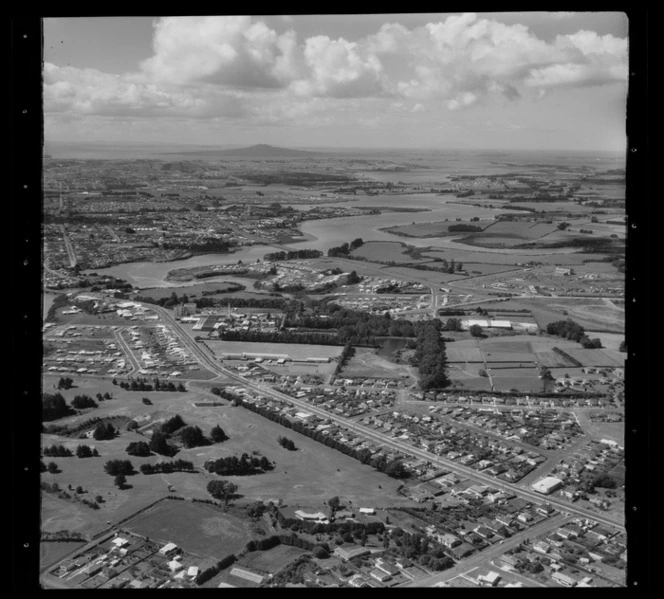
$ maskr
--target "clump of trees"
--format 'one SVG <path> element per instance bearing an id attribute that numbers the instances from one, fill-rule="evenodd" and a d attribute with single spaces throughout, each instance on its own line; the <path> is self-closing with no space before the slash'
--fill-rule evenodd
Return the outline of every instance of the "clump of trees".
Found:
<path id="1" fill-rule="evenodd" d="M 107 461 L 104 467 L 105 472 L 111 476 L 126 475 L 124 476 L 135 474 L 135 470 L 131 462 L 128 460 L 115 459 Z"/>
<path id="2" fill-rule="evenodd" d="M 73 387 L 73 379 L 70 377 L 61 377 L 58 382 L 57 387 L 59 390 L 62 389 L 67 390 Z"/>
<path id="3" fill-rule="evenodd" d="M 43 448 L 43 455 L 47 457 L 69 457 L 73 456 L 73 452 L 67 448 L 62 445 L 54 445 Z"/>
<path id="4" fill-rule="evenodd" d="M 95 428 L 93 432 L 93 438 L 96 440 L 110 440 L 114 438 L 118 433 L 117 429 L 109 422 L 100 422 Z"/>
<path id="5" fill-rule="evenodd" d="M 156 429 L 152 434 L 149 445 L 149 449 L 155 453 L 169 457 L 174 456 L 178 451 L 177 447 L 176 447 L 167 442 L 169 437 L 160 430 Z"/>
<path id="6" fill-rule="evenodd" d="M 220 426 L 218 424 L 211 430 L 210 434 L 211 438 L 214 443 L 219 443 L 224 441 L 229 438 Z"/>
<path id="7" fill-rule="evenodd" d="M 286 449 L 290 451 L 294 451 L 297 449 L 293 441 L 292 440 L 285 437 L 279 436 L 277 440 L 279 444 L 280 445 Z"/>
<path id="8" fill-rule="evenodd" d="M 132 442 L 127 446 L 126 451 L 129 455 L 140 457 L 147 457 L 152 455 L 149 445 L 143 441 L 136 442 Z"/>
<path id="9" fill-rule="evenodd" d="M 51 421 L 68 416 L 72 415 L 76 412 L 66 403 L 65 399 L 60 392 L 54 394 L 46 393 L 42 394 L 42 419 L 45 421 Z"/>
<path id="10" fill-rule="evenodd" d="M 72 407 L 76 409 L 97 408 L 98 405 L 91 396 L 85 395 L 76 395 L 71 403 Z"/>
<path id="11" fill-rule="evenodd" d="M 98 457 L 99 454 L 96 448 L 91 448 L 89 445 L 81 444 L 77 446 L 76 452 L 76 456 L 80 458 L 94 457 Z"/>
<path id="12" fill-rule="evenodd" d="M 474 324 L 469 327 L 469 331 L 472 337 L 483 337 L 484 335 L 483 330 L 481 326 L 476 324 Z"/>
<path id="13" fill-rule="evenodd" d="M 586 349 L 602 348 L 601 340 L 598 338 L 591 339 L 586 335 L 583 327 L 577 323 L 570 319 L 563 320 L 549 323 L 545 329 L 548 334 L 566 338 L 573 341 L 578 342 Z"/>
<path id="14" fill-rule="evenodd" d="M 197 426 L 184 426 L 178 434 L 185 448 L 190 448 L 208 445 L 210 444 L 210 440 L 206 438 L 201 429 Z"/>
<path id="15" fill-rule="evenodd" d="M 361 238 L 357 238 L 350 243 L 350 244 L 346 242 L 339 246 L 333 247 L 328 249 L 327 256 L 330 257 L 347 257 L 353 249 L 360 247 L 365 244 Z"/>
<path id="16" fill-rule="evenodd" d="M 147 475 L 157 473 L 169 473 L 181 471 L 185 471 L 190 472 L 195 470 L 193 463 L 189 461 L 179 459 L 169 462 L 158 462 L 154 464 L 143 464 L 138 468 L 143 474 Z"/>
<path id="17" fill-rule="evenodd" d="M 204 463 L 204 467 L 208 472 L 212 472 L 219 475 L 249 475 L 263 473 L 274 469 L 272 462 L 264 456 L 250 456 L 244 452 L 240 457 L 234 456 L 223 457 L 216 460 L 209 460 Z"/>
<path id="18" fill-rule="evenodd" d="M 282 251 L 265 254 L 264 260 L 270 262 L 287 260 L 304 259 L 317 258 L 323 255 L 323 251 L 312 249 L 300 249 L 302 250 Z"/>
<path id="19" fill-rule="evenodd" d="M 207 490 L 213 497 L 224 501 L 225 505 L 227 505 L 229 500 L 237 494 L 238 486 L 230 481 L 226 480 L 213 480 L 208 483 Z"/>

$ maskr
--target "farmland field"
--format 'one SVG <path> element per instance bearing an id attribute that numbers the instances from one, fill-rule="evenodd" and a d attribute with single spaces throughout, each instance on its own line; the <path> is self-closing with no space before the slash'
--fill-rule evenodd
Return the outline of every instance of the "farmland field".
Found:
<path id="1" fill-rule="evenodd" d="M 252 536 L 250 528 L 250 523 L 210 505 L 173 500 L 164 500 L 154 507 L 123 524 L 123 527 L 139 535 L 163 542 L 172 542 L 189 552 L 220 559 L 229 554 L 239 552 Z"/>
<path id="2" fill-rule="evenodd" d="M 617 354 L 622 358 L 620 361 L 612 356 L 611 354 L 600 349 L 591 349 L 575 348 L 565 350 L 568 354 L 580 362 L 585 366 L 598 367 L 620 367 L 624 366 L 624 354 Z"/>
<path id="3" fill-rule="evenodd" d="M 475 340 L 461 340 L 446 345 L 446 354 L 449 363 L 463 362 L 483 362 L 484 358 L 482 352 L 479 347 L 479 342 Z"/>
<path id="4" fill-rule="evenodd" d="M 411 237 L 440 237 L 449 234 L 448 228 L 456 224 L 461 224 L 454 221 L 450 222 L 440 221 L 428 223 L 421 223 L 391 227 L 385 230 L 393 234 Z M 483 220 L 470 223 L 461 223 L 485 228 L 496 222 L 492 220 Z M 450 234 L 457 234 L 459 233 L 454 231 Z"/>

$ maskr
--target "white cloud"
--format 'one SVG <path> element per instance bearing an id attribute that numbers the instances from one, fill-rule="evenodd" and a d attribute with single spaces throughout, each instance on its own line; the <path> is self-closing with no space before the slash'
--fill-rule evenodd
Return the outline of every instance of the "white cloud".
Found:
<path id="1" fill-rule="evenodd" d="M 46 112 L 82 114 L 190 117 L 264 118 L 272 121 L 322 115 L 321 105 L 334 110 L 355 105 L 355 99 L 382 100 L 384 109 L 395 109 L 403 100 L 401 111 L 419 112 L 435 106 L 455 110 L 473 107 L 489 99 L 517 100 L 526 93 L 538 97 L 557 88 L 585 87 L 627 81 L 627 40 L 583 30 L 571 35 L 558 35 L 551 43 L 541 40 L 522 24 L 509 24 L 471 14 L 455 15 L 410 30 L 399 23 L 385 23 L 376 33 L 353 41 L 320 35 L 300 40 L 292 28 L 280 34 L 262 21 L 248 16 L 214 17 L 167 17 L 154 23 L 153 56 L 141 62 L 137 71 L 117 76 L 93 70 L 45 64 L 44 95 Z"/>

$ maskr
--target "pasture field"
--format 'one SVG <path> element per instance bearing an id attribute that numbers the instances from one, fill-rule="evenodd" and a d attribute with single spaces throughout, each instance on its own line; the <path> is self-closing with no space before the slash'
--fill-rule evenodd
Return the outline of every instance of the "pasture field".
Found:
<path id="1" fill-rule="evenodd" d="M 85 545 L 85 542 L 46 542 L 42 541 L 40 544 L 40 557 L 39 562 L 40 566 L 40 570 L 44 570 L 56 563 Z"/>
<path id="2" fill-rule="evenodd" d="M 133 533 L 166 543 L 173 542 L 185 550 L 202 556 L 220 559 L 231 553 L 238 553 L 253 536 L 251 532 L 250 522 L 214 506 L 204 504 L 173 500 L 165 500 L 121 525 Z"/>
<path id="3" fill-rule="evenodd" d="M 484 359 L 481 349 L 479 347 L 479 341 L 468 339 L 446 344 L 446 352 L 448 363 L 457 363 L 478 362 L 483 363 Z"/>
<path id="4" fill-rule="evenodd" d="M 494 220 L 483 220 L 467 223 L 460 223 L 453 221 L 439 221 L 428 223 L 419 223 L 386 228 L 385 231 L 397 235 L 422 238 L 429 237 L 441 237 L 450 234 L 459 234 L 459 232 L 449 232 L 449 227 L 453 225 L 464 224 L 468 224 L 480 227 L 484 229 L 494 223 Z"/>
<path id="5" fill-rule="evenodd" d="M 584 366 L 597 367 L 624 367 L 624 354 L 618 354 L 622 359 L 619 361 L 607 352 L 600 349 L 591 349 L 576 348 L 565 350 L 569 355 L 581 362 Z"/>
<path id="6" fill-rule="evenodd" d="M 276 573 L 300 556 L 306 553 L 304 550 L 294 547 L 285 545 L 279 545 L 267 551 L 257 551 L 249 553 L 238 562 L 238 565 L 247 567 L 249 569 L 267 573 Z"/>
<path id="7" fill-rule="evenodd" d="M 407 249 L 407 245 L 401 242 L 370 241 L 352 251 L 351 255 L 355 257 L 360 257 L 372 262 L 388 262 L 393 261 L 396 263 L 408 263 L 421 262 L 426 261 L 419 258 L 415 258 L 406 253 Z"/>
<path id="8" fill-rule="evenodd" d="M 462 388 L 472 390 L 480 390 L 491 391 L 491 384 L 489 378 L 479 376 L 479 370 L 485 366 L 481 364 L 458 363 L 449 365 L 447 372 L 449 377 L 452 382 L 450 387 L 457 388 Z"/>
<path id="9" fill-rule="evenodd" d="M 340 354 L 343 348 L 340 346 L 334 346 L 303 344 L 247 342 L 240 341 L 206 340 L 206 343 L 214 352 L 218 358 L 223 354 L 231 353 L 235 354 L 250 353 L 286 354 L 295 359 L 303 359 L 308 357 L 325 358 L 335 358 Z"/>
<path id="10" fill-rule="evenodd" d="M 551 351 L 552 352 L 536 352 L 535 355 L 540 365 L 550 368 L 565 368 L 568 364 L 566 360 L 563 357 L 556 353 Z"/>

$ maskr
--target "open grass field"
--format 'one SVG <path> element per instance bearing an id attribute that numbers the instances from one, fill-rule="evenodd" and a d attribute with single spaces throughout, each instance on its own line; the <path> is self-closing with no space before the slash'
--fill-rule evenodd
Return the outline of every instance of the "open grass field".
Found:
<path id="1" fill-rule="evenodd" d="M 83 542 L 40 542 L 40 558 L 39 562 L 40 566 L 40 570 L 46 569 L 86 544 Z"/>
<path id="2" fill-rule="evenodd" d="M 396 263 L 406 263 L 421 262 L 425 260 L 412 257 L 406 253 L 407 246 L 400 242 L 393 242 L 373 241 L 366 243 L 360 247 L 352 251 L 351 255 L 355 257 L 361 257 L 367 260 L 377 262 L 388 262 L 393 261 Z"/>
<path id="3" fill-rule="evenodd" d="M 479 347 L 479 341 L 473 339 L 461 340 L 446 344 L 446 352 L 448 363 L 471 363 L 476 362 L 483 363 L 484 359 L 481 349 Z"/>
<path id="4" fill-rule="evenodd" d="M 342 369 L 341 375 L 347 377 L 370 377 L 393 378 L 405 378 L 412 374 L 414 376 L 415 371 L 412 367 L 402 364 L 396 364 L 377 354 L 375 349 L 368 348 L 356 348 L 355 354 Z"/>
<path id="5" fill-rule="evenodd" d="M 137 471 L 142 463 L 153 463 L 164 459 L 157 456 L 140 458 L 127 455 L 126 448 L 130 442 L 148 439 L 138 433 L 124 430 L 114 440 L 85 442 L 98 450 L 100 457 L 81 459 L 74 457 L 44 459 L 56 462 L 62 471 L 58 474 L 43 473 L 42 480 L 49 483 L 57 482 L 62 489 L 81 485 L 86 492 L 81 497 L 91 499 L 100 494 L 104 501 L 98 510 L 44 493 L 42 520 L 43 530 L 56 531 L 66 529 L 92 535 L 108 527 L 108 523 L 120 520 L 168 494 L 179 494 L 185 497 L 210 498 L 205 486 L 211 478 L 201 467 L 206 460 L 256 451 L 277 462 L 274 470 L 263 475 L 227 477 L 237 484 L 243 501 L 281 498 L 288 503 L 315 508 L 336 494 L 363 505 L 413 505 L 396 494 L 399 482 L 355 460 L 243 408 L 226 405 L 219 407 L 195 407 L 196 402 L 219 399 L 201 389 L 184 393 L 134 392 L 125 391 L 107 381 L 84 379 L 76 383 L 80 386 L 62 393 L 69 402 L 75 394 L 111 391 L 115 397 L 85 414 L 60 420 L 56 424 L 80 422 L 93 416 L 120 415 L 137 419 L 148 417 L 142 424 L 180 414 L 187 424 L 198 425 L 206 435 L 218 423 L 231 439 L 221 444 L 181 450 L 174 459 L 191 460 L 200 472 L 145 475 L 139 473 L 126 478 L 130 488 L 121 490 L 114 486 L 112 477 L 104 472 L 104 464 L 111 459 L 129 459 Z M 78 440 L 45 434 L 43 444 L 78 444 Z M 277 437 L 286 435 L 296 443 L 297 451 L 286 451 L 277 442 Z M 44 377 L 46 391 L 50 390 L 57 377 Z M 140 401 L 143 396 L 151 398 L 154 406 L 146 406 Z"/>
<path id="6" fill-rule="evenodd" d="M 522 392 L 530 392 L 534 393 L 543 391 L 543 383 L 538 377 L 538 373 L 536 369 L 531 370 L 518 368 L 512 369 L 504 369 L 496 370 L 492 369 L 490 372 L 494 388 L 499 391 L 508 391 L 515 388 Z"/>
<path id="7" fill-rule="evenodd" d="M 437 221 L 429 223 L 420 223 L 391 227 L 386 230 L 393 234 L 409 237 L 441 237 L 450 234 L 458 234 L 458 232 L 449 233 L 449 227 L 456 224 L 461 224 L 454 221 Z M 469 223 L 462 223 L 485 228 L 496 222 L 492 220 L 482 220 Z"/>
<path id="8" fill-rule="evenodd" d="M 540 365 L 550 368 L 563 368 L 567 366 L 567 361 L 563 357 L 558 354 L 554 352 L 537 352 L 535 355 Z"/>
<path id="9" fill-rule="evenodd" d="M 123 527 L 137 534 L 162 542 L 173 542 L 187 551 L 200 555 L 220 559 L 231 553 L 238 553 L 252 537 L 249 521 L 241 519 L 214 506 L 166 499 L 152 508 L 123 524 Z"/>
<path id="10" fill-rule="evenodd" d="M 334 358 L 338 356 L 343 348 L 340 346 L 333 346 L 302 344 L 268 343 L 264 343 L 237 341 L 206 340 L 206 344 L 214 351 L 215 355 L 219 357 L 223 354 L 230 353 L 236 354 L 247 353 L 285 354 L 294 359 L 303 359 L 308 357 L 327 358 Z"/>
<path id="11" fill-rule="evenodd" d="M 570 318 L 588 330 L 592 331 L 619 332 L 624 330 L 624 311 L 614 306 L 610 306 L 600 299 L 584 298 L 559 298 L 531 299 L 518 300 L 531 310 L 536 322 L 541 329 L 545 329 L 547 324 L 568 318 Z"/>
<path id="12" fill-rule="evenodd" d="M 624 366 L 624 354 L 618 354 L 623 358 L 619 361 L 607 352 L 600 349 L 591 349 L 575 348 L 573 349 L 565 349 L 566 352 L 585 366 L 596 367 L 620 367 Z"/>
<path id="13" fill-rule="evenodd" d="M 485 365 L 481 364 L 458 363 L 449 365 L 447 373 L 451 381 L 451 386 L 455 388 L 462 388 L 472 390 L 483 390 L 487 391 L 491 390 L 491 386 L 489 378 L 479 376 L 479 370 Z"/>
<path id="14" fill-rule="evenodd" d="M 279 545 L 267 551 L 255 551 L 242 558 L 238 563 L 240 566 L 244 566 L 252 570 L 268 573 L 276 573 L 293 561 L 306 552 L 298 548 L 285 545 Z"/>

